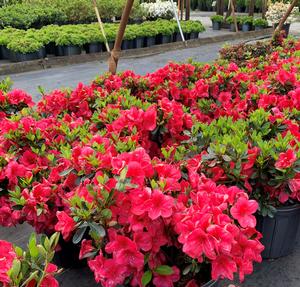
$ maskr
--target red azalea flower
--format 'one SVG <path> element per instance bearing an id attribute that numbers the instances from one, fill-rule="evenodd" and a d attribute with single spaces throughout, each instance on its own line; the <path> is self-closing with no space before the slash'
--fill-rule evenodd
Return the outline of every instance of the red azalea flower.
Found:
<path id="1" fill-rule="evenodd" d="M 293 164 L 297 159 L 296 155 L 292 149 L 288 149 L 286 152 L 282 153 L 279 154 L 279 157 L 275 164 L 275 167 L 278 169 L 285 169 L 291 167 Z"/>
<path id="2" fill-rule="evenodd" d="M 154 220 L 161 216 L 162 217 L 167 218 L 171 216 L 172 214 L 172 209 L 174 205 L 174 200 L 171 196 L 165 195 L 160 191 L 158 190 L 154 190 L 151 196 L 151 199 L 147 201 L 148 209 L 148 214 L 151 219 Z"/>
<path id="3" fill-rule="evenodd" d="M 248 200 L 248 199 L 244 197 L 240 197 L 236 203 L 231 209 L 230 212 L 232 216 L 236 219 L 243 228 L 250 227 L 255 227 L 256 225 L 256 220 L 255 216 L 251 215 L 253 214 L 257 211 L 258 207 L 258 203 L 254 200 Z"/>
<path id="4" fill-rule="evenodd" d="M 84 239 L 81 243 L 81 247 L 79 255 L 79 259 L 83 259 L 86 255 L 94 251 L 95 249 L 92 244 L 92 240 L 88 240 Z"/>
<path id="5" fill-rule="evenodd" d="M 59 211 L 56 213 L 58 221 L 56 225 L 55 226 L 55 230 L 62 233 L 64 240 L 68 241 L 72 233 L 75 228 L 76 224 L 75 222 L 66 212 L 62 211 Z"/>

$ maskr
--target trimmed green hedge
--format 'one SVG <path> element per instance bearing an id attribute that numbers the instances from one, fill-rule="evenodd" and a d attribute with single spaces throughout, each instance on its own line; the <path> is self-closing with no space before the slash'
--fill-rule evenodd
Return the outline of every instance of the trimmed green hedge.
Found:
<path id="1" fill-rule="evenodd" d="M 54 43 L 58 46 L 67 46 L 72 45 L 79 46 L 83 46 L 90 43 L 94 43 L 98 42 L 103 43 L 104 39 L 100 31 L 98 24 L 80 24 L 76 25 L 62 25 L 64 26 L 52 25 L 46 26 L 41 29 L 30 29 L 26 31 L 13 28 L 7 28 L 0 31 L 0 45 L 8 47 L 11 50 L 15 52 L 19 52 L 24 54 L 36 51 L 50 43 Z M 160 34 L 165 35 L 171 35 L 179 30 L 176 21 L 160 20 L 147 22 L 138 25 L 136 24 L 128 25 L 123 39 L 130 40 L 140 37 L 152 37 Z M 183 33 L 202 32 L 205 30 L 204 26 L 198 21 L 181 21 Z M 108 41 L 114 41 L 118 30 L 118 24 L 104 24 L 104 27 Z"/>
<path id="2" fill-rule="evenodd" d="M 21 29 L 36 28 L 40 28 L 46 25 L 55 24 L 74 24 L 91 23 L 97 21 L 93 5 L 91 0 L 45 0 L 28 0 L 21 3 L 7 6 L 0 8 L 0 28 L 11 27 Z M 120 18 L 126 0 L 97 0 L 97 3 L 102 19 L 110 19 L 115 16 Z M 131 17 L 135 18 L 139 18 L 142 12 L 138 1 L 135 1 Z"/>

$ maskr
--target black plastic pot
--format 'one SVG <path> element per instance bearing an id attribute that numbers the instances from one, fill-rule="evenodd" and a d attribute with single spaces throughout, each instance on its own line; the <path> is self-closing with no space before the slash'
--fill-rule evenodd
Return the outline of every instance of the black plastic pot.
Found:
<path id="1" fill-rule="evenodd" d="M 292 206 L 288 207 L 284 207 L 278 208 L 273 218 L 267 217 L 257 216 L 257 230 L 261 232 L 263 236 L 261 241 L 265 248 L 261 256 L 266 259 L 273 259 L 289 255 L 293 250 L 295 246 L 298 229 L 299 225 L 300 217 L 300 204 Z"/>
<path id="2" fill-rule="evenodd" d="M 191 33 L 184 33 L 185 40 L 190 40 L 191 38 Z"/>
<path id="3" fill-rule="evenodd" d="M 145 45 L 146 47 L 150 47 L 155 45 L 155 37 L 146 37 L 145 40 Z"/>
<path id="4" fill-rule="evenodd" d="M 192 32 L 190 35 L 190 39 L 198 39 L 199 37 L 199 33 L 197 32 Z"/>
<path id="5" fill-rule="evenodd" d="M 133 48 L 133 40 L 123 40 L 122 43 L 122 50 L 134 49 Z"/>
<path id="6" fill-rule="evenodd" d="M 77 46 L 69 45 L 71 46 L 64 46 L 62 47 L 63 51 L 63 55 L 66 56 L 78 55 L 81 54 L 82 50 L 81 47 Z"/>
<path id="7" fill-rule="evenodd" d="M 285 36 L 286 38 L 289 34 L 290 27 L 290 23 L 286 24 L 284 24 L 281 31 L 284 31 L 285 32 Z M 275 24 L 274 26 L 275 30 L 279 24 Z"/>
<path id="8" fill-rule="evenodd" d="M 134 41 L 134 46 L 135 50 L 137 48 L 143 48 L 144 46 L 144 39 L 145 41 L 144 37 L 137 37 L 139 38 L 135 38 Z"/>
<path id="9" fill-rule="evenodd" d="M 162 35 L 162 39 L 161 43 L 164 44 L 170 43 L 171 41 L 171 36 L 169 35 Z"/>
<path id="10" fill-rule="evenodd" d="M 10 53 L 9 49 L 5 46 L 0 46 L 1 51 L 2 59 L 9 59 L 10 57 Z"/>
<path id="11" fill-rule="evenodd" d="M 102 52 L 102 43 L 98 42 L 99 43 L 92 43 L 88 44 L 86 48 L 86 52 L 90 54 L 91 53 L 98 53 Z"/>
<path id="12" fill-rule="evenodd" d="M 80 246 L 80 244 L 76 245 L 73 244 L 72 241 L 67 242 L 60 238 L 59 243 L 60 250 L 55 252 L 55 255 L 53 261 L 55 264 L 62 268 L 79 268 L 83 267 L 87 265 L 87 260 L 79 260 Z"/>
<path id="13" fill-rule="evenodd" d="M 110 50 L 113 50 L 115 42 L 113 41 L 112 41 L 108 42 L 108 43 Z M 106 51 L 106 46 L 105 49 Z M 105 44 L 104 45 L 105 47 Z"/>
<path id="14" fill-rule="evenodd" d="M 45 47 L 45 50 L 47 55 L 55 55 L 56 47 L 54 42 L 52 42 L 48 43 Z"/>
<path id="15" fill-rule="evenodd" d="M 221 23 L 219 22 L 214 21 L 213 20 L 212 25 L 213 30 L 220 30 L 221 28 Z"/>
<path id="16" fill-rule="evenodd" d="M 259 26 L 255 26 L 255 31 L 259 31 L 265 29 L 265 27 Z"/>
<path id="17" fill-rule="evenodd" d="M 246 23 L 242 25 L 242 30 L 243 32 L 247 32 L 251 30 L 251 25 Z"/>
<path id="18" fill-rule="evenodd" d="M 174 42 L 181 42 L 182 40 L 182 38 L 180 32 L 176 32 L 175 34 L 174 32 Z"/>
<path id="19" fill-rule="evenodd" d="M 10 51 L 9 52 L 9 57 L 10 61 L 15 62 L 22 62 L 35 60 L 44 58 L 46 54 L 45 49 L 46 48 L 41 48 L 39 51 L 30 53 L 23 54 L 21 53 Z"/>

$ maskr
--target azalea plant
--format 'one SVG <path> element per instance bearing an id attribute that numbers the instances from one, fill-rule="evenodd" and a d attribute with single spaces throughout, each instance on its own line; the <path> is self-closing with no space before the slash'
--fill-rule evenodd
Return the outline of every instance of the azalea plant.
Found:
<path id="1" fill-rule="evenodd" d="M 290 5 L 289 3 L 286 3 L 279 1 L 270 4 L 266 13 L 266 19 L 272 24 L 279 24 L 279 23 L 285 14 L 288 9 Z M 286 23 L 291 23 L 295 21 L 297 17 L 298 9 L 296 6 L 291 12 L 289 17 L 287 18 Z"/>
<path id="2" fill-rule="evenodd" d="M 237 272 L 241 280 L 252 271 L 253 262 L 260 262 L 263 247 L 260 241 L 261 235 L 256 229 L 256 212 L 272 215 L 272 208 L 299 202 L 299 138 L 300 82 L 298 77 L 300 62 L 300 42 L 287 39 L 265 56 L 246 60 L 241 66 L 223 59 L 212 64 L 170 64 L 155 72 L 141 77 L 129 71 L 116 75 L 104 74 L 88 85 L 79 84 L 75 89 L 57 90 L 47 94 L 34 106 L 29 95 L 17 90 L 1 92 L 0 159 L 0 224 L 8 227 L 27 221 L 39 233 L 51 234 L 60 232 L 64 241 L 79 246 L 78 257 L 86 259 L 98 282 L 105 286 L 200 286 L 211 279 L 232 278 Z"/>
<path id="3" fill-rule="evenodd" d="M 176 5 L 174 2 L 157 0 L 153 3 L 143 3 L 142 2 L 141 7 L 145 12 L 144 12 L 147 18 L 150 19 L 156 19 L 160 18 L 165 19 L 173 19 L 174 17 L 174 9 L 177 9 Z M 174 5 L 174 7 L 171 6 Z"/>
<path id="4" fill-rule="evenodd" d="M 27 287 L 59 287 L 58 281 L 53 277 L 61 271 L 51 262 L 53 258 L 55 249 L 59 239 L 59 233 L 54 233 L 50 238 L 43 236 L 40 243 L 37 243 L 36 234 L 31 235 L 28 245 L 28 251 L 24 251 L 19 247 L 12 244 L 6 241 L 0 240 L 0 280 L 1 286 L 8 287 L 24 286 Z"/>

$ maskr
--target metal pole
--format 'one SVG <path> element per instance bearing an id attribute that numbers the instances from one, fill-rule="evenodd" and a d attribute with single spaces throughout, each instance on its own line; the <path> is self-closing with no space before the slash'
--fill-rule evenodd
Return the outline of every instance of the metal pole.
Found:
<path id="1" fill-rule="evenodd" d="M 111 51 L 111 55 L 109 59 L 109 71 L 113 74 L 115 74 L 117 69 L 118 61 L 120 57 L 121 47 L 126 28 L 128 22 L 129 16 L 133 6 L 134 0 L 127 0 L 127 2 L 122 14 L 122 16 L 119 28 L 118 34 L 117 34 L 113 50 Z"/>
<path id="2" fill-rule="evenodd" d="M 96 0 L 93 0 L 94 7 L 97 18 L 100 28 L 101 31 L 104 38 L 106 48 L 109 53 L 110 51 L 110 50 L 106 36 L 103 26 L 100 15 L 97 5 Z"/>
<path id="3" fill-rule="evenodd" d="M 186 43 L 183 32 L 181 26 L 179 18 L 177 13 L 176 8 L 174 5 L 174 4 L 173 0 L 168 0 L 171 2 L 173 9 L 174 14 L 177 22 L 177 26 L 178 25 L 182 40 L 185 44 L 186 46 Z"/>

